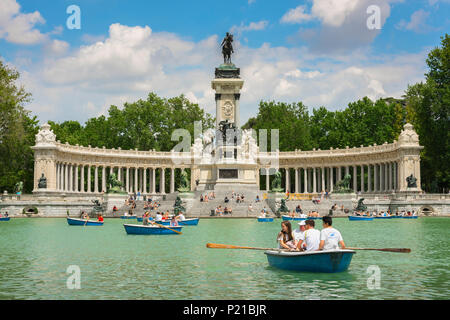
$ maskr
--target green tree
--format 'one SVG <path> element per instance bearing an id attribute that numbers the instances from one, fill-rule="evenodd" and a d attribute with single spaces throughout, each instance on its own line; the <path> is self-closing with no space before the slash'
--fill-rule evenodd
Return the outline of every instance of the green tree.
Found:
<path id="1" fill-rule="evenodd" d="M 422 184 L 425 190 L 431 192 L 437 192 L 448 191 L 450 182 L 450 171 L 449 167 L 450 159 L 449 137 L 450 133 L 449 123 L 450 119 L 450 38 L 447 33 L 441 40 L 441 46 L 434 49 L 430 52 L 426 61 L 430 72 L 425 74 L 426 81 L 408 87 L 406 94 L 407 107 L 411 121 L 419 135 L 420 143 L 424 148 L 421 155 L 421 176 Z"/>
<path id="2" fill-rule="evenodd" d="M 10 192 L 14 192 L 15 184 L 20 181 L 24 181 L 24 188 L 23 192 L 31 192 L 33 188 L 33 179 L 34 155 L 30 146 L 34 144 L 35 135 L 38 132 L 37 121 L 36 117 L 30 115 L 29 111 L 25 110 L 24 105 L 31 100 L 31 95 L 24 90 L 23 86 L 17 86 L 16 83 L 20 76 L 18 72 L 14 69 L 9 67 L 0 60 L 0 190 L 6 190 Z"/>

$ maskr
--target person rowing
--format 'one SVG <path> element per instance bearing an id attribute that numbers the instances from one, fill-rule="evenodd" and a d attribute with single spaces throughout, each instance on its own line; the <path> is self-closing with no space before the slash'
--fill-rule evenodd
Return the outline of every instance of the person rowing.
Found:
<path id="1" fill-rule="evenodd" d="M 302 221 L 298 223 L 299 227 L 293 231 L 293 234 L 296 246 L 298 247 L 296 248 L 302 248 L 297 246 L 299 242 L 303 237 L 304 233 L 306 229 L 306 226 L 305 221 Z"/>
<path id="2" fill-rule="evenodd" d="M 345 249 L 345 244 L 342 237 L 341 233 L 339 231 L 332 227 L 332 218 L 329 216 L 324 216 L 322 219 L 323 224 L 323 228 L 320 233 L 320 242 L 318 250 L 335 250 L 339 249 L 339 245 L 343 249 Z"/>
<path id="3" fill-rule="evenodd" d="M 185 221 L 186 219 L 183 213 L 180 211 L 177 216 L 177 219 L 180 221 Z"/>

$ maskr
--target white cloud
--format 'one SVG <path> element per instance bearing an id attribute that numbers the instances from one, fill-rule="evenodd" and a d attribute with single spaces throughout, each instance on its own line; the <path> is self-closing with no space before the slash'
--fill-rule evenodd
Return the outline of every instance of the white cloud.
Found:
<path id="1" fill-rule="evenodd" d="M 44 19 L 38 11 L 26 14 L 20 12 L 20 5 L 14 0 L 0 0 L 0 38 L 4 38 L 6 41 L 17 44 L 28 45 L 45 42 L 48 36 L 35 29 L 35 25 L 45 23 Z"/>
<path id="2" fill-rule="evenodd" d="M 431 26 L 427 25 L 426 21 L 431 13 L 421 9 L 419 9 L 412 14 L 409 22 L 405 21 L 406 20 L 401 20 L 395 27 L 400 30 L 406 30 L 413 31 L 419 33 L 425 33 L 434 29 Z"/>
<path id="3" fill-rule="evenodd" d="M 113 23 L 109 30 L 109 35 L 105 40 L 68 51 L 61 50 L 63 56 L 46 56 L 45 60 L 31 68 L 21 70 L 22 80 L 27 90 L 31 91 L 34 99 L 29 108 L 38 115 L 41 121 L 75 119 L 83 122 L 91 117 L 106 113 L 111 104 L 121 106 L 125 103 L 143 99 L 152 91 L 163 97 L 173 97 L 183 93 L 192 101 L 198 104 L 207 111 L 214 114 L 215 110 L 214 92 L 211 88 L 211 81 L 214 77 L 214 68 L 222 63 L 218 36 L 212 36 L 198 42 L 188 41 L 174 34 L 165 32 L 154 32 L 148 27 L 131 27 Z M 233 62 L 241 68 L 241 77 L 245 82 L 241 98 L 241 121 L 257 114 L 259 100 L 273 100 L 290 102 L 301 101 L 312 107 L 325 106 L 330 109 L 343 108 L 350 102 L 365 96 L 375 99 L 384 96 L 400 97 L 409 84 L 423 80 L 426 53 L 375 57 L 365 52 L 356 51 L 343 55 L 316 55 L 303 48 L 273 47 L 266 43 L 258 48 L 249 48 L 236 39 Z M 64 48 L 64 44 L 55 42 L 55 46 Z"/>
<path id="4" fill-rule="evenodd" d="M 281 23 L 303 23 L 303 22 L 312 20 L 314 18 L 311 14 L 305 13 L 306 6 L 301 5 L 297 7 L 288 11 L 281 19 Z"/>
<path id="5" fill-rule="evenodd" d="M 246 31 L 260 31 L 266 29 L 266 28 L 268 25 L 268 21 L 262 20 L 263 21 L 256 22 L 252 22 L 248 25 L 246 25 L 243 23 L 242 22 L 240 26 L 234 26 L 229 30 L 233 33 L 237 33 L 239 35 Z"/>

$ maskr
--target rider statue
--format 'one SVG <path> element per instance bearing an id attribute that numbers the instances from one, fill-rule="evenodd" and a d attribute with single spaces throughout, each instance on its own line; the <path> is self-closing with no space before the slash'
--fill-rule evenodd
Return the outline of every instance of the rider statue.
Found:
<path id="1" fill-rule="evenodd" d="M 231 59 L 231 54 L 234 53 L 233 46 L 232 47 L 233 39 L 233 35 L 228 32 L 227 32 L 225 37 L 222 42 L 221 46 L 222 48 L 222 53 L 224 57 L 224 64 L 232 64 Z"/>

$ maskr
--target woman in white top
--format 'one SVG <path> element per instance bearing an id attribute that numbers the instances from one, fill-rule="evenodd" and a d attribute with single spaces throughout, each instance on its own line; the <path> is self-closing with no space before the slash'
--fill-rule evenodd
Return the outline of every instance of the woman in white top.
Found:
<path id="1" fill-rule="evenodd" d="M 279 248 L 282 249 L 295 250 L 296 246 L 295 247 L 295 242 L 292 230 L 291 223 L 288 221 L 283 221 L 281 224 L 281 228 L 282 228 L 277 237 L 277 240 L 279 244 Z"/>

